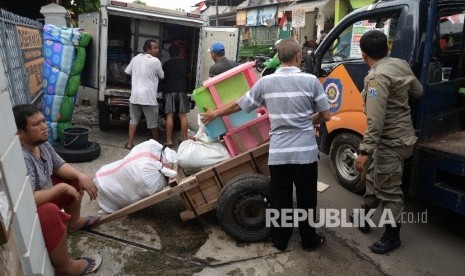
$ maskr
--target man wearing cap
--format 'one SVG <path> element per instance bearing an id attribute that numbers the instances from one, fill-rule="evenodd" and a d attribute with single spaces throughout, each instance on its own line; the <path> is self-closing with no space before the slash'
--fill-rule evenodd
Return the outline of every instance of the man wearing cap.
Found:
<path id="1" fill-rule="evenodd" d="M 219 42 L 214 42 L 216 43 L 213 43 L 209 50 L 211 56 L 215 63 L 210 67 L 209 72 L 209 77 L 213 77 L 231 69 L 237 66 L 238 64 L 237 62 L 230 60 L 228 60 L 225 56 L 225 49 L 223 44 Z"/>

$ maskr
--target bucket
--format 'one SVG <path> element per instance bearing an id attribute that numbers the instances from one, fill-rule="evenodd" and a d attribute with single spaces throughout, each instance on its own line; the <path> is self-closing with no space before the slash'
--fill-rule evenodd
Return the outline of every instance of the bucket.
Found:
<path id="1" fill-rule="evenodd" d="M 89 133 L 89 129 L 85 128 L 68 128 L 63 131 L 64 135 L 64 140 L 63 144 L 65 148 L 72 149 L 86 149 L 88 146 Z"/>

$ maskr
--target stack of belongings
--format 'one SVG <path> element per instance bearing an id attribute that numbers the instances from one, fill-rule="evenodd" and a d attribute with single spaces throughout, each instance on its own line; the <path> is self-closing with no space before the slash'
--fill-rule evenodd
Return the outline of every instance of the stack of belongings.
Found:
<path id="1" fill-rule="evenodd" d="M 227 116 L 219 117 L 205 125 L 205 131 L 211 140 L 223 138 L 230 155 L 234 156 L 252 149 L 268 141 L 270 128 L 269 116 L 266 109 L 261 107 L 252 112 L 248 113 L 242 110 Z M 194 90 L 192 96 L 200 112 L 204 112 L 205 108 L 212 109 L 218 108 L 238 99 L 247 93 L 257 80 L 254 67 L 255 62 L 247 62 L 218 75 L 203 82 L 203 86 Z"/>
<path id="2" fill-rule="evenodd" d="M 169 178 L 177 177 L 177 169 L 178 157 L 176 151 L 160 144 L 156 141 L 152 139 L 137 145 L 122 159 L 101 167 L 96 173 L 94 180 L 95 184 L 98 189 L 98 203 L 102 211 L 106 213 L 112 213 L 133 203 L 162 190 L 168 183 Z"/>
<path id="3" fill-rule="evenodd" d="M 72 115 L 78 92 L 80 83 L 80 76 L 84 66 L 86 57 L 86 48 L 89 44 L 91 38 L 88 34 L 77 28 L 57 27 L 51 24 L 46 24 L 43 29 L 44 33 L 44 55 L 45 61 L 43 67 L 43 89 L 44 95 L 42 100 L 43 106 L 43 113 L 46 119 L 49 131 L 49 142 L 53 144 L 60 141 L 64 141 L 63 130 L 71 126 Z"/>
<path id="4" fill-rule="evenodd" d="M 179 165 L 186 175 L 191 175 L 203 169 L 211 166 L 223 161 L 230 159 L 230 155 L 226 147 L 219 140 L 211 140 L 205 132 L 205 125 L 200 121 L 200 114 L 198 117 L 198 122 L 199 128 L 195 136 L 181 143 L 178 148 Z"/>

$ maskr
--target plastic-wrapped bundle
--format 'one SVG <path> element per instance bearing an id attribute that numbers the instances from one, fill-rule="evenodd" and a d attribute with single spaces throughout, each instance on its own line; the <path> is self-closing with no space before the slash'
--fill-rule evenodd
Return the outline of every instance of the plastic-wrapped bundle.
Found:
<path id="1" fill-rule="evenodd" d="M 44 40 L 50 40 L 61 43 L 65 45 L 74 46 L 78 46 L 81 37 L 81 33 L 79 29 L 76 28 L 58 27 L 54 25 L 50 24 L 46 24 L 43 28 L 44 34 Z"/>
<path id="2" fill-rule="evenodd" d="M 43 29 L 44 47 L 44 54 L 45 60 L 43 70 L 43 88 L 44 94 L 42 111 L 49 127 L 49 140 L 51 143 L 64 141 L 63 130 L 71 126 L 72 115 L 80 83 L 80 75 L 83 69 L 86 57 L 85 47 L 87 47 L 91 39 L 90 35 L 77 28 L 58 27 L 50 24 L 46 24 Z"/>
<path id="3" fill-rule="evenodd" d="M 66 74 L 70 75 L 73 64 L 75 57 L 75 46 L 64 45 L 61 43 L 50 40 L 44 40 L 44 57 L 46 62 L 55 67 L 59 69 Z"/>
<path id="4" fill-rule="evenodd" d="M 61 71 L 57 68 L 53 66 L 46 62 L 44 62 L 43 69 L 43 83 L 42 83 L 44 94 L 55 95 L 64 95 L 68 80 L 69 76 Z"/>
<path id="5" fill-rule="evenodd" d="M 87 33 L 86 32 L 82 32 L 81 35 L 78 46 L 81 47 L 86 48 L 89 44 L 91 40 L 91 36 Z"/>
<path id="6" fill-rule="evenodd" d="M 72 76 L 81 74 L 82 71 L 84 67 L 86 59 L 86 52 L 85 48 L 81 47 L 78 47 L 76 53 L 73 65 L 72 66 L 70 75 Z"/>
<path id="7" fill-rule="evenodd" d="M 188 139 L 189 140 L 184 141 L 179 145 L 178 150 L 179 165 L 187 172 L 191 174 L 195 173 L 207 167 L 211 166 L 220 162 L 231 158 L 226 147 L 222 143 L 218 141 L 210 142 L 196 141 Z"/>
<path id="8" fill-rule="evenodd" d="M 141 199 L 151 195 L 163 189 L 167 184 L 167 178 L 176 176 L 177 172 L 175 168 L 178 161 L 178 157 L 176 152 L 168 147 L 164 147 L 152 139 L 134 147 L 129 154 L 122 159 L 103 166 L 97 171 L 94 180 L 95 184 L 98 189 L 98 203 L 102 210 L 108 213 L 112 213 Z"/>
<path id="9" fill-rule="evenodd" d="M 55 122 L 62 122 L 71 121 L 73 111 L 75 102 L 75 97 L 54 95 L 50 95 L 44 94 L 42 101 L 43 105 L 43 113 L 45 117 L 46 121 Z"/>
<path id="10" fill-rule="evenodd" d="M 66 87 L 64 95 L 67 96 L 76 96 L 78 92 L 80 83 L 80 74 L 72 76 L 71 76 L 68 81 L 68 83 Z"/>

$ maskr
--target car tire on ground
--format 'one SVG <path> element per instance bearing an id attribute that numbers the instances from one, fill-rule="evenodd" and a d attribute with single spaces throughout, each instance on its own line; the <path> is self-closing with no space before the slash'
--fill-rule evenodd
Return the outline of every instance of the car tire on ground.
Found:
<path id="1" fill-rule="evenodd" d="M 73 163 L 88 162 L 93 160 L 100 156 L 101 148 L 99 144 L 94 142 L 88 142 L 87 148 L 83 149 L 69 149 L 64 146 L 62 141 L 54 146 L 55 150 L 66 162 Z"/>
<path id="2" fill-rule="evenodd" d="M 223 230 L 237 241 L 248 242 L 254 242 L 266 239 L 270 233 L 270 228 L 265 227 L 265 211 L 268 205 L 268 201 L 270 190 L 270 184 L 268 178 L 259 174 L 244 174 L 233 179 L 223 188 L 219 195 L 218 200 L 217 216 L 219 224 Z"/>
<path id="3" fill-rule="evenodd" d="M 359 145 L 361 141 L 361 137 L 351 133 L 343 133 L 336 136 L 331 145 L 330 153 L 331 167 L 333 173 L 339 183 L 348 190 L 355 193 L 363 193 L 365 189 L 365 173 L 359 173 L 355 167 L 355 163 Z"/>

